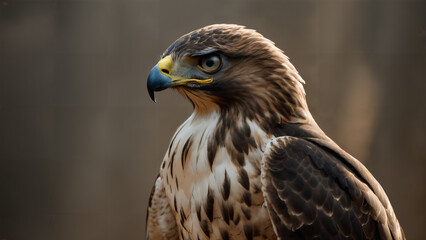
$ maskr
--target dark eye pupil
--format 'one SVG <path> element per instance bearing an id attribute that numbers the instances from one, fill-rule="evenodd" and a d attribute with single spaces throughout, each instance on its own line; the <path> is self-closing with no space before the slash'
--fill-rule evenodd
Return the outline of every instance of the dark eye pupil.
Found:
<path id="1" fill-rule="evenodd" d="M 206 65 L 207 67 L 211 67 L 214 66 L 214 61 L 209 59 L 209 60 L 206 61 Z"/>

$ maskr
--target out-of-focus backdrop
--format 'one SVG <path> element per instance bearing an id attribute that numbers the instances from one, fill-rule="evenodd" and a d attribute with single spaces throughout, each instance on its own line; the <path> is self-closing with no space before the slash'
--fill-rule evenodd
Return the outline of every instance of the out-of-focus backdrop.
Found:
<path id="1" fill-rule="evenodd" d="M 172 90 L 159 93 L 157 105 L 149 99 L 146 89 L 146 78 L 150 69 L 159 59 L 160 55 L 176 38 L 194 29 L 213 23 L 237 23 L 256 29 L 283 49 L 306 81 L 307 99 L 314 116 L 325 132 L 347 151 L 362 161 L 382 184 L 409 239 L 426 239 L 426 2 L 407 0 L 379 1 L 301 0 L 282 1 L 262 0 L 242 1 L 104 0 L 0 0 L 0 240 L 128 240 L 145 239 L 145 214 L 150 191 L 170 139 L 175 130 L 191 113 L 191 104 Z"/>

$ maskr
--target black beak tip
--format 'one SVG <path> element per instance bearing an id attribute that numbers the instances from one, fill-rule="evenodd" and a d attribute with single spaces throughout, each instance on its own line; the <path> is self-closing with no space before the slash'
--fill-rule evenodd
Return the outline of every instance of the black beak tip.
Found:
<path id="1" fill-rule="evenodd" d="M 155 94 L 154 90 L 152 89 L 148 89 L 149 95 L 152 100 L 152 101 L 156 103 Z"/>

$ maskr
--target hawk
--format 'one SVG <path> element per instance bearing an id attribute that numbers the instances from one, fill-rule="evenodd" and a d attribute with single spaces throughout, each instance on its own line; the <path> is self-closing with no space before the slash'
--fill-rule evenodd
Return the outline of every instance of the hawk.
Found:
<path id="1" fill-rule="evenodd" d="M 344 151 L 319 128 L 308 109 L 303 86 L 304 81 L 290 62 L 287 56 L 270 41 L 257 32 L 238 25 L 218 24 L 204 27 L 180 37 L 167 49 L 158 63 L 149 73 L 147 87 L 151 98 L 155 101 L 154 93 L 168 88 L 175 89 L 191 102 L 194 110 L 191 116 L 178 128 L 171 141 L 164 158 L 150 197 L 147 218 L 147 239 L 383 239 L 405 239 L 404 233 L 396 217 L 389 200 L 379 183 L 359 161 Z"/>

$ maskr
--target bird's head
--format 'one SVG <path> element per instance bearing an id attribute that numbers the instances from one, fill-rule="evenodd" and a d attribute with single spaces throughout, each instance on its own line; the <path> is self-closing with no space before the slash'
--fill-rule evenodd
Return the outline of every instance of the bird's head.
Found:
<path id="1" fill-rule="evenodd" d="M 279 114 L 286 121 L 306 118 L 307 109 L 303 85 L 304 81 L 282 51 L 275 46 L 273 42 L 267 39 L 257 32 L 238 25 L 222 24 L 215 24 L 193 31 L 179 38 L 166 50 L 158 64 L 154 66 L 149 75 L 147 85 L 150 96 L 155 102 L 154 92 L 174 87 L 191 101 L 196 111 L 205 112 L 214 109 L 225 109 L 248 113 L 252 112 L 270 114 Z M 254 118 L 259 116 L 248 116 Z"/>

